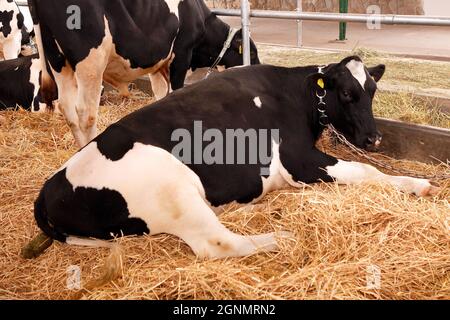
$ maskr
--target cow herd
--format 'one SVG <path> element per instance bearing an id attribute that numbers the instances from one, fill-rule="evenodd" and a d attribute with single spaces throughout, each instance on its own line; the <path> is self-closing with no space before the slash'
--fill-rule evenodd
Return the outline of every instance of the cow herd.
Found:
<path id="1" fill-rule="evenodd" d="M 290 231 L 246 236 L 234 233 L 221 224 L 216 215 L 221 206 L 235 202 L 243 205 L 257 202 L 269 192 L 288 187 L 300 188 L 306 183 L 329 182 L 352 184 L 371 182 L 387 183 L 403 191 L 421 196 L 433 194 L 438 191 L 427 180 L 387 175 L 367 164 L 344 161 L 328 155 L 316 148 L 316 143 L 327 125 L 331 124 L 357 147 L 373 150 L 379 147 L 382 138 L 376 127 L 371 107 L 378 85 L 385 72 L 385 66 L 366 67 L 359 57 L 351 56 L 331 65 L 288 68 L 260 64 L 255 44 L 251 42 L 252 67 L 232 68 L 242 64 L 242 34 L 216 17 L 201 0 L 29 0 L 39 55 L 0 62 L 0 91 L 31 90 L 32 95 L 14 101 L 1 96 L 8 106 L 18 104 L 40 112 L 57 105 L 69 125 L 80 150 L 46 181 L 35 203 L 35 219 L 41 230 L 50 238 L 70 244 L 97 246 L 117 236 L 168 233 L 182 238 L 198 256 L 212 258 L 250 255 L 261 250 L 276 250 L 279 237 L 291 237 Z M 128 83 L 143 75 L 149 75 L 157 102 L 130 114 L 97 135 L 97 116 L 103 82 L 109 83 L 124 96 L 128 95 Z M 187 71 L 218 65 L 229 69 L 183 89 Z M 0 0 L 13 9 L 14 27 L 21 28 L 13 0 Z"/>

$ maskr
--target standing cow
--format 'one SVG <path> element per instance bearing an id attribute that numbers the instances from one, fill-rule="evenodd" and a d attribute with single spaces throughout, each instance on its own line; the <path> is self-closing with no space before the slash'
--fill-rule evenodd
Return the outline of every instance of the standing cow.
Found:
<path id="1" fill-rule="evenodd" d="M 241 46 L 242 40 L 241 32 L 236 32 L 223 22 L 213 15 L 202 0 L 63 0 L 28 0 L 35 26 L 36 38 L 39 50 L 43 58 L 50 66 L 60 94 L 59 106 L 69 125 L 78 145 L 83 146 L 96 136 L 96 122 L 102 84 L 102 79 L 118 89 L 123 95 L 127 95 L 129 82 L 145 74 L 149 74 L 156 97 L 161 98 L 168 94 L 171 89 L 182 88 L 187 71 L 191 68 L 212 65 L 224 47 L 229 46 L 219 64 L 230 67 L 242 64 Z M 50 75 L 44 72 L 42 79 L 44 97 L 54 91 L 54 84 Z M 252 42 L 253 63 L 259 63 L 256 48 Z"/>
<path id="2" fill-rule="evenodd" d="M 14 0 L 0 0 L 0 59 L 5 59 L 5 60 L 17 58 L 24 47 L 30 43 L 30 33 L 32 28 L 28 29 L 24 22 L 25 20 L 24 16 L 17 5 Z"/>
<path id="3" fill-rule="evenodd" d="M 261 249 L 271 250 L 276 248 L 276 235 L 272 233 L 254 236 L 244 236 L 233 233 L 220 223 L 213 209 L 232 202 L 245 203 L 255 202 L 271 191 L 291 186 L 302 188 L 302 183 L 329 182 L 336 181 L 342 184 L 352 184 L 366 182 L 385 182 L 407 192 L 424 196 L 435 191 L 427 180 L 386 175 L 369 165 L 337 159 L 320 151 L 314 145 L 324 129 L 325 118 L 352 142 L 363 149 L 379 145 L 382 135 L 377 131 L 372 111 L 372 103 L 378 82 L 385 72 L 384 64 L 367 69 L 358 57 L 349 57 L 339 63 L 320 68 L 316 66 L 289 68 L 261 65 L 228 70 L 217 76 L 175 92 L 164 99 L 131 114 L 111 126 L 75 155 L 45 183 L 35 204 L 35 216 L 38 226 L 51 238 L 71 244 L 95 245 L 100 243 L 77 237 L 108 239 L 120 235 L 169 233 L 182 238 L 197 255 L 205 257 L 225 257 L 250 255 Z M 268 149 L 270 157 L 265 159 Z"/>
<path id="4" fill-rule="evenodd" d="M 42 65 L 40 60 L 38 54 L 30 56 L 22 57 L 15 59 L 0 61 L 0 110 L 20 106 L 28 110 L 35 112 L 42 112 L 48 109 L 42 98 L 40 87 L 41 67 Z M 52 101 L 57 99 L 56 91 L 54 96 L 52 97 Z M 51 104 L 49 110 L 52 106 Z"/>

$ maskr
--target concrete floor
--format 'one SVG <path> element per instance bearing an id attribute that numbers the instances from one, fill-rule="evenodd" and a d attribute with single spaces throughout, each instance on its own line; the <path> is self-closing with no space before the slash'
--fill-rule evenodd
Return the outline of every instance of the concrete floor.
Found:
<path id="1" fill-rule="evenodd" d="M 349 23 L 347 27 L 347 40 L 342 42 L 335 41 L 338 37 L 338 22 L 326 22 L 304 21 L 303 26 L 303 46 L 308 47 L 341 50 L 351 50 L 356 47 L 363 47 L 385 52 L 431 58 L 450 61 L 450 27 L 407 26 L 403 25 L 394 26 L 388 25 L 382 25 L 380 30 L 369 30 L 365 24 Z M 274 19 L 262 19 L 252 18 L 251 23 L 252 38 L 258 42 L 295 46 L 297 42 L 297 21 Z M 240 19 L 236 17 L 221 17 L 229 24 L 236 27 L 240 27 Z"/>

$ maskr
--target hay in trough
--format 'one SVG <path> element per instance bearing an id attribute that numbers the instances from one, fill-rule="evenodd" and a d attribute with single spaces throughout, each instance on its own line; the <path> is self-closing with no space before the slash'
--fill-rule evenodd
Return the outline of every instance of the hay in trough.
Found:
<path id="1" fill-rule="evenodd" d="M 86 299 L 450 299 L 450 180 L 440 182 L 442 192 L 433 198 L 419 198 L 399 192 L 385 185 L 338 186 L 334 184 L 305 185 L 301 190 L 291 189 L 270 193 L 258 206 L 243 209 L 229 206 L 219 218 L 231 230 L 244 234 L 255 234 L 277 230 L 286 230 L 294 233 L 294 239 L 283 240 L 279 252 L 258 254 L 250 257 L 219 260 L 198 260 L 187 245 L 174 236 L 166 235 L 121 238 L 117 240 L 123 252 L 121 277 L 99 288 L 82 291 L 81 298 Z M 38 232 L 33 216 L 33 203 L 45 179 L 61 166 L 76 150 L 72 137 L 61 116 L 49 114 L 33 114 L 21 110 L 3 112 L 0 132 L 0 299 L 72 299 L 78 293 L 67 289 L 68 271 L 71 266 L 80 267 L 83 286 L 98 278 L 102 272 L 101 268 L 110 250 L 77 247 L 55 243 L 41 256 L 34 260 L 26 260 L 20 257 L 21 250 Z M 123 100 L 110 93 L 104 101 L 100 114 L 100 128 L 104 127 L 132 111 L 150 102 L 150 97 L 135 93 L 133 99 Z M 394 161 L 396 166 L 415 170 L 419 173 L 449 173 L 449 165 L 436 166 L 404 161 Z M 348 159 L 356 159 L 341 146 L 336 151 L 325 138 L 321 143 L 322 148 Z"/>

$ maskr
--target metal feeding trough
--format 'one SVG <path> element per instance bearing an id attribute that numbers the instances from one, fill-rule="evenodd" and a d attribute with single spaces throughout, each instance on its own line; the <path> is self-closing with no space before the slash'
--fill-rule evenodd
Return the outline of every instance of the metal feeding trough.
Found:
<path id="1" fill-rule="evenodd" d="M 377 121 L 378 130 L 383 133 L 383 143 L 380 151 L 396 159 L 404 159 L 418 161 L 426 163 L 450 162 L 450 130 L 427 126 L 417 125 L 389 119 L 378 118 Z"/>

